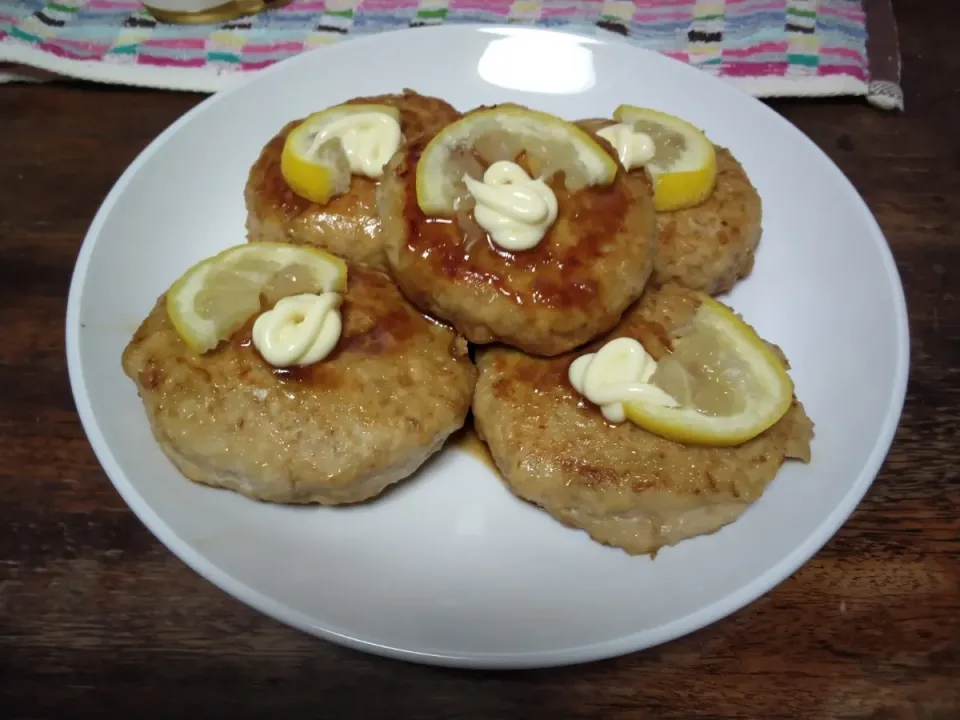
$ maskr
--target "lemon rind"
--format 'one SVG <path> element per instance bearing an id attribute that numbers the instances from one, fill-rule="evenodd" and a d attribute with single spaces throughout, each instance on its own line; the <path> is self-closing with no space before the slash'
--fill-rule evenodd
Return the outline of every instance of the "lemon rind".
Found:
<path id="1" fill-rule="evenodd" d="M 654 182 L 654 202 L 656 210 L 662 212 L 675 211 L 694 207 L 708 199 L 716 184 L 717 171 L 715 146 L 701 129 L 683 119 L 657 110 L 630 105 L 621 105 L 612 113 L 615 121 L 628 123 L 633 120 L 644 119 L 659 123 L 696 141 L 691 151 L 679 162 L 668 169 L 651 162 L 646 166 Z M 690 186 L 694 190 L 688 190 L 685 186 Z"/>
<path id="2" fill-rule="evenodd" d="M 399 123 L 401 118 L 399 110 L 393 106 L 370 103 L 345 103 L 310 114 L 287 134 L 281 154 L 281 174 L 287 184 L 297 195 L 317 204 L 325 204 L 335 197 L 349 190 L 350 177 L 349 172 L 346 178 L 341 177 L 338 168 L 322 158 L 308 156 L 307 152 L 312 144 L 310 134 L 318 131 L 324 124 L 352 115 L 368 112 L 377 112 L 389 115 Z M 297 174 L 294 169 L 298 165 L 303 168 L 324 173 L 323 181 L 308 187 L 295 178 Z"/>
<path id="3" fill-rule="evenodd" d="M 218 337 L 216 322 L 202 317 L 193 310 L 193 304 L 204 285 L 204 281 L 211 271 L 220 267 L 226 269 L 228 264 L 237 262 L 247 255 L 266 252 L 280 255 L 269 259 L 284 265 L 290 265 L 305 257 L 310 257 L 311 261 L 304 263 L 315 269 L 322 266 L 316 261 L 321 260 L 332 268 L 331 272 L 317 273 L 321 292 L 341 292 L 346 288 L 348 270 L 345 260 L 316 248 L 269 242 L 259 242 L 232 246 L 191 266 L 172 284 L 165 297 L 165 306 L 169 318 L 177 333 L 192 351 L 201 354 L 215 348 L 223 338 Z"/>
<path id="4" fill-rule="evenodd" d="M 428 214 L 452 212 L 452 198 L 448 192 L 451 188 L 443 183 L 445 164 L 454 148 L 468 140 L 486 123 L 494 123 L 501 118 L 509 118 L 509 123 L 503 123 L 505 130 L 543 136 L 551 140 L 572 141 L 580 161 L 584 163 L 592 185 L 604 185 L 614 181 L 619 165 L 591 135 L 569 121 L 541 111 L 507 105 L 474 111 L 445 127 L 432 138 L 422 152 L 417 164 L 416 179 L 417 202 L 421 210 Z"/>
<path id="5" fill-rule="evenodd" d="M 307 116 L 295 127 L 290 131 L 285 142 L 285 146 L 304 142 L 306 134 L 319 130 L 318 126 L 348 116 L 366 112 L 379 112 L 389 115 L 399 122 L 400 114 L 398 109 L 389 105 L 355 103 L 348 103 L 330 107 Z M 303 162 L 311 162 L 310 158 L 303 157 L 303 153 L 309 148 L 309 141 L 305 147 L 296 148 Z"/>
<path id="6" fill-rule="evenodd" d="M 708 416 L 690 408 L 668 408 L 631 402 L 624 405 L 628 419 L 639 427 L 670 440 L 687 444 L 718 447 L 741 445 L 768 430 L 784 416 L 793 403 L 794 391 L 793 383 L 782 362 L 756 332 L 731 310 L 712 298 L 704 297 L 698 311 L 707 310 L 698 320 L 723 333 L 738 354 L 746 359 L 764 393 L 762 398 L 748 397 L 745 409 L 736 415 L 725 417 Z"/>

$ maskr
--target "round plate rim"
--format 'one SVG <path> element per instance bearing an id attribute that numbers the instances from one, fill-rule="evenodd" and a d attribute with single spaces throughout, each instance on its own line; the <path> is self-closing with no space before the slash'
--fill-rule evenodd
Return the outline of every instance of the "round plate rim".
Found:
<path id="1" fill-rule="evenodd" d="M 99 208 L 83 240 L 71 278 L 65 324 L 68 376 L 81 424 L 97 458 L 117 492 L 142 523 L 168 549 L 195 572 L 237 600 L 278 621 L 312 635 L 346 647 L 384 657 L 437 666 L 478 669 L 527 669 L 563 666 L 608 659 L 660 645 L 706 627 L 747 606 L 787 579 L 825 545 L 854 511 L 874 481 L 890 449 L 899 423 L 906 395 L 910 358 L 910 341 L 906 299 L 893 255 L 878 223 L 855 187 L 824 151 L 795 126 L 759 100 L 731 85 L 727 87 L 789 127 L 808 151 L 818 155 L 857 200 L 866 227 L 876 239 L 896 307 L 895 328 L 898 351 L 893 390 L 874 449 L 846 496 L 803 542 L 792 550 L 774 569 L 698 611 L 676 619 L 660 627 L 613 640 L 558 651 L 522 653 L 429 653 L 371 642 L 333 631 L 235 579 L 180 539 L 144 500 L 130 483 L 98 427 L 84 380 L 79 346 L 80 303 L 88 266 L 100 231 L 118 199 L 138 170 L 166 144 L 167 140 L 200 113 L 253 82 L 259 82 L 298 63 L 307 63 L 314 52 L 335 52 L 337 46 L 317 48 L 278 63 L 225 90 L 209 96 L 175 121 L 142 150 L 116 181 Z M 522 28 L 506 25 L 442 26 L 407 28 L 346 40 L 337 44 L 378 43 L 384 35 L 417 34 L 496 33 L 502 31 L 514 34 Z M 523 28 L 525 32 L 572 36 L 596 44 L 621 44 L 642 56 L 654 55 L 694 73 L 703 73 L 686 64 L 647 49 L 633 46 L 616 37 L 594 37 L 573 32 Z"/>

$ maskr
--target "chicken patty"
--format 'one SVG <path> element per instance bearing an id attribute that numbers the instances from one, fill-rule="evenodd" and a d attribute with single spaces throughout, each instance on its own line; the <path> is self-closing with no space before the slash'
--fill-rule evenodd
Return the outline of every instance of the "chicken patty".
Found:
<path id="1" fill-rule="evenodd" d="M 380 186 L 381 212 L 386 232 L 387 257 L 393 276 L 409 299 L 424 311 L 449 322 L 470 341 L 479 345 L 499 341 L 533 354 L 551 356 L 567 351 L 616 326 L 621 314 L 641 294 L 652 269 L 651 256 L 655 243 L 655 225 L 650 182 L 630 182 L 621 168 L 611 185 L 589 187 L 573 192 L 567 191 L 561 174 L 548 181 L 558 203 L 558 217 L 538 245 L 528 250 L 511 252 L 494 245 L 487 234 L 472 239 L 456 218 L 428 218 L 419 208 L 416 197 L 416 167 L 428 137 L 395 155 Z"/>
<path id="2" fill-rule="evenodd" d="M 729 291 L 737 281 L 749 275 L 753 268 L 755 252 L 761 237 L 762 206 L 760 196 L 741 165 L 727 148 L 716 146 L 717 175 L 716 186 L 707 200 L 693 208 L 657 213 L 659 244 L 653 262 L 652 283 L 657 286 L 672 282 L 713 295 Z M 578 122 L 580 126 L 593 132 L 613 124 L 612 120 L 594 119 Z M 627 173 L 629 182 L 639 184 L 649 183 L 647 172 L 641 167 Z"/>
<path id="3" fill-rule="evenodd" d="M 265 146 L 250 172 L 245 189 L 247 216 L 246 227 L 249 241 L 287 242 L 314 246 L 335 253 L 351 262 L 382 270 L 387 270 L 376 200 L 377 180 L 357 175 L 352 176 L 349 192 L 335 197 L 324 205 L 311 202 L 298 195 L 288 186 L 281 173 L 281 155 L 287 135 L 303 121 L 299 119 L 290 122 Z M 389 105 L 398 108 L 404 142 L 414 141 L 423 134 L 432 135 L 438 129 L 459 117 L 459 113 L 445 101 L 406 90 L 402 93 L 351 99 L 348 104 L 368 103 Z"/>
<path id="4" fill-rule="evenodd" d="M 585 530 L 595 541 L 621 548 L 631 554 L 643 554 L 697 535 L 710 533 L 733 521 L 760 496 L 788 457 L 809 461 L 813 425 L 796 398 L 785 416 L 767 431 L 738 447 L 718 448 L 683 445 L 652 434 L 627 421 L 615 426 L 606 422 L 598 409 L 573 390 L 567 375 L 570 364 L 580 354 L 593 351 L 613 337 L 635 337 L 656 360 L 669 352 L 670 334 L 687 324 L 703 295 L 672 285 L 648 291 L 611 334 L 579 352 L 548 359 L 530 357 L 510 348 L 482 348 L 478 353 L 479 376 L 473 402 L 474 421 L 508 487 L 518 496 L 536 504 L 565 525 Z"/>
<path id="5" fill-rule="evenodd" d="M 366 500 L 413 473 L 426 459 L 439 450 L 447 437 L 465 423 L 477 372 L 467 355 L 467 343 L 451 330 L 425 318 L 406 301 L 386 274 L 351 266 L 342 309 L 343 332 L 333 353 L 317 364 L 280 370 L 268 364 L 251 344 L 252 321 L 216 349 L 201 356 L 189 350 L 171 323 L 162 296 L 122 354 L 123 370 L 136 384 L 156 440 L 184 475 L 195 482 L 231 489 L 249 497 L 280 503 L 342 504 Z"/>

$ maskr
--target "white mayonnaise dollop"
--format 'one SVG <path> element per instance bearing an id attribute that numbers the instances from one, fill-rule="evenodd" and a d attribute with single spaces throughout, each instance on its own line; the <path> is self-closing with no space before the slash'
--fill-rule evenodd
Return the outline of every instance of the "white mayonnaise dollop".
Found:
<path id="1" fill-rule="evenodd" d="M 670 395 L 660 388 L 648 382 L 656 370 L 657 363 L 646 351 L 641 343 L 634 339 L 625 337 L 612 340 L 601 347 L 597 352 L 583 355 L 572 362 L 568 371 L 569 380 L 575 389 L 589 401 L 599 406 L 603 415 L 611 423 L 622 423 L 626 418 L 624 402 L 635 401 L 656 404 L 667 407 L 676 407 L 680 404 Z"/>
<path id="2" fill-rule="evenodd" d="M 340 293 L 328 292 L 321 295 L 303 294 L 286 297 L 277 302 L 274 308 L 260 315 L 253 325 L 253 344 L 267 362 L 276 367 L 286 367 L 292 365 L 309 365 L 323 360 L 336 347 L 341 331 L 341 319 L 339 311 L 342 300 Z"/>
<path id="3" fill-rule="evenodd" d="M 335 138 L 340 141 L 348 162 L 351 173 L 372 178 L 382 177 L 384 167 L 399 147 L 402 139 L 401 127 L 397 120 L 387 113 L 371 111 L 351 114 L 333 120 L 323 125 L 312 141 L 308 155 L 313 155 L 321 145 Z"/>
<path id="4" fill-rule="evenodd" d="M 475 199 L 474 217 L 479 225 L 488 232 L 493 242 L 508 251 L 521 251 L 533 248 L 540 242 L 557 217 L 558 207 L 556 196 L 546 183 L 539 179 L 531 179 L 519 165 L 510 161 L 497 161 L 488 167 L 481 182 L 465 175 L 464 180 L 468 190 Z"/>
<path id="5" fill-rule="evenodd" d="M 653 139 L 645 133 L 635 131 L 630 125 L 620 123 L 608 126 L 597 132 L 598 135 L 608 141 L 615 149 L 624 168 L 629 171 L 648 162 L 656 155 L 656 147 Z"/>

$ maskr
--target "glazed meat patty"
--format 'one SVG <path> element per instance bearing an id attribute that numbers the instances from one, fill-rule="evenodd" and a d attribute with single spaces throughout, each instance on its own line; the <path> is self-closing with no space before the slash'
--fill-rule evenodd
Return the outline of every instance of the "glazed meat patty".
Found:
<path id="1" fill-rule="evenodd" d="M 342 311 L 343 330 L 335 351 L 315 365 L 280 370 L 265 362 L 251 343 L 251 322 L 215 350 L 200 356 L 189 350 L 172 325 L 162 297 L 123 352 L 122 369 L 135 382 L 156 440 L 183 475 L 196 482 L 230 489 L 250 497 L 280 503 L 348 504 L 374 497 L 390 485 L 410 475 L 462 425 L 469 408 L 477 371 L 468 358 L 466 342 L 451 330 L 425 318 L 406 301 L 386 274 L 351 266 Z"/>
<path id="2" fill-rule="evenodd" d="M 728 150 L 717 147 L 717 180 L 715 190 L 705 202 L 694 208 L 670 212 L 658 213 L 659 251 L 654 261 L 654 282 L 658 285 L 673 282 L 714 295 L 729 291 L 737 281 L 749 275 L 753 268 L 755 253 L 761 237 L 761 203 L 759 195 L 740 164 Z"/>
<path id="3" fill-rule="evenodd" d="M 393 276 L 409 299 L 423 310 L 450 323 L 472 343 L 502 342 L 536 355 L 550 356 L 565 352 L 614 327 L 624 310 L 640 295 L 650 274 L 656 232 L 650 182 L 629 182 L 621 168 L 612 184 L 568 192 L 560 175 L 548 182 L 557 198 L 559 216 L 536 247 L 511 253 L 495 245 L 484 232 L 481 238 L 471 238 L 455 218 L 428 218 L 419 208 L 416 197 L 416 170 L 419 157 L 429 137 L 395 155 L 380 186 L 381 213 L 386 231 L 387 256 Z"/>
<path id="4" fill-rule="evenodd" d="M 809 461 L 813 426 L 797 399 L 783 418 L 763 434 L 739 446 L 726 448 L 696 447 L 673 442 L 639 428 L 628 421 L 613 426 L 605 421 L 599 410 L 581 397 L 570 385 L 567 375 L 570 363 L 582 353 L 594 351 L 612 337 L 635 337 L 656 360 L 668 351 L 670 333 L 686 325 L 698 305 L 698 293 L 668 285 L 661 290 L 648 290 L 610 335 L 577 352 L 553 358 L 533 358 L 515 350 L 499 347 L 480 349 L 477 360 L 480 373 L 473 402 L 474 421 L 508 487 L 520 497 L 538 505 L 563 524 L 584 530 L 596 541 L 621 548 L 632 554 L 648 553 L 696 535 L 710 533 L 733 521 L 760 496 L 788 457 Z"/>
<path id="5" fill-rule="evenodd" d="M 657 213 L 658 247 L 654 258 L 651 282 L 655 285 L 674 283 L 713 295 L 729 291 L 738 280 L 748 276 L 753 267 L 755 253 L 761 236 L 762 210 L 760 197 L 741 165 L 727 148 L 716 147 L 717 179 L 714 191 L 706 201 L 695 207 L 683 210 Z M 650 181 L 644 168 L 636 168 L 626 174 L 631 184 L 642 185 Z M 611 120 L 593 119 L 579 122 L 580 126 L 595 132 L 615 122 Z"/>
<path id="6" fill-rule="evenodd" d="M 282 242 L 310 245 L 332 252 L 355 264 L 361 264 L 380 270 L 387 270 L 376 202 L 377 181 L 363 176 L 353 175 L 349 192 L 332 198 L 326 205 L 316 204 L 298 195 L 288 186 L 281 173 L 281 156 L 286 137 L 303 120 L 294 120 L 288 124 L 265 146 L 250 172 L 245 189 L 247 240 Z M 352 99 L 349 104 L 365 103 L 390 105 L 399 109 L 401 127 L 405 142 L 414 141 L 424 134 L 431 135 L 440 127 L 456 119 L 460 114 L 443 100 L 406 90 L 402 93 Z"/>

